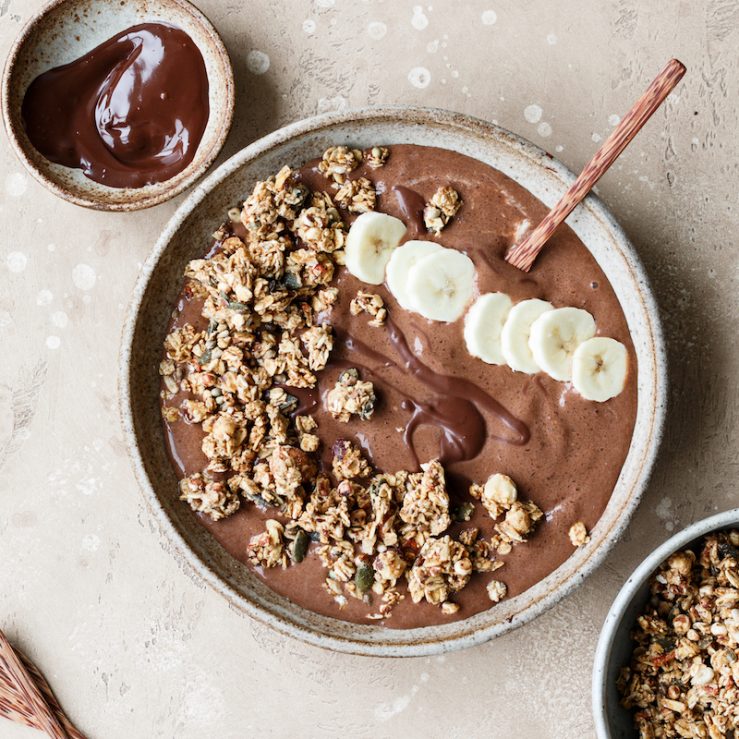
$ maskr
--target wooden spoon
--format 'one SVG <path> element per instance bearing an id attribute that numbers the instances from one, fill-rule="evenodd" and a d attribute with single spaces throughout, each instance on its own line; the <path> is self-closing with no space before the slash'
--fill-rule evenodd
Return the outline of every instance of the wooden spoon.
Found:
<path id="1" fill-rule="evenodd" d="M 556 229 L 583 199 L 654 113 L 677 84 L 686 72 L 686 68 L 678 59 L 671 59 L 606 140 L 560 200 L 535 229 L 528 234 L 524 240 L 510 248 L 505 255 L 505 260 L 514 266 L 526 272 L 530 270 L 537 256 Z"/>

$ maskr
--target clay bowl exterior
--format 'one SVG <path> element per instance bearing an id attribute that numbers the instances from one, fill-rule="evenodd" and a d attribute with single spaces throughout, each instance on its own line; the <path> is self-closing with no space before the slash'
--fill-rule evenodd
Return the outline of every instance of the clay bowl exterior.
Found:
<path id="1" fill-rule="evenodd" d="M 109 0 L 52 0 L 27 23 L 11 50 L 5 64 L 2 82 L 2 114 L 7 135 L 17 155 L 33 177 L 59 197 L 80 206 L 107 211 L 132 211 L 149 207 L 170 199 L 190 186 L 203 175 L 221 150 L 231 125 L 235 93 L 232 67 L 226 50 L 218 34 L 205 16 L 186 0 L 128 0 L 114 3 Z M 51 163 L 34 148 L 27 136 L 21 119 L 21 106 L 26 90 L 35 77 L 49 69 L 72 61 L 123 30 L 137 24 L 158 21 L 178 26 L 190 36 L 202 54 L 208 75 L 210 114 L 206 129 L 192 162 L 170 180 L 138 188 L 110 188 L 85 177 L 80 170 Z"/>
<path id="2" fill-rule="evenodd" d="M 596 650 L 592 682 L 592 711 L 599 739 L 633 739 L 637 736 L 631 713 L 620 706 L 616 682 L 620 669 L 629 662 L 633 646 L 630 636 L 639 614 L 649 598 L 649 582 L 657 568 L 674 553 L 687 547 L 709 533 L 726 529 L 739 528 L 739 507 L 696 522 L 674 535 L 646 557 L 624 584 L 611 607 L 603 625 Z"/>
<path id="3" fill-rule="evenodd" d="M 626 526 L 644 490 L 661 438 L 666 396 L 665 352 L 656 304 L 635 251 L 602 202 L 590 195 L 568 221 L 602 267 L 617 293 L 629 324 L 639 364 L 638 412 L 630 450 L 607 509 L 592 532 L 590 543 L 579 549 L 556 571 L 522 594 L 463 621 L 437 626 L 403 630 L 349 623 L 308 612 L 270 590 L 254 573 L 226 553 L 198 523 L 189 508 L 177 500 L 177 483 L 166 454 L 158 401 L 159 379 L 157 370 L 169 315 L 182 284 L 183 269 L 188 260 L 201 257 L 212 232 L 224 220 L 227 209 L 243 201 L 257 180 L 268 176 L 287 164 L 297 166 L 321 153 L 328 145 L 345 144 L 361 147 L 407 143 L 435 146 L 458 151 L 501 170 L 550 207 L 575 178 L 567 169 L 536 146 L 503 129 L 477 119 L 441 110 L 399 107 L 377 108 L 320 116 L 282 128 L 242 150 L 201 183 L 176 212 L 159 239 L 142 272 L 129 311 L 121 351 L 120 398 L 123 425 L 134 468 L 152 514 L 179 561 L 224 596 L 232 608 L 306 642 L 346 652 L 382 656 L 427 655 L 482 643 L 530 621 L 566 595 L 600 564 Z"/>

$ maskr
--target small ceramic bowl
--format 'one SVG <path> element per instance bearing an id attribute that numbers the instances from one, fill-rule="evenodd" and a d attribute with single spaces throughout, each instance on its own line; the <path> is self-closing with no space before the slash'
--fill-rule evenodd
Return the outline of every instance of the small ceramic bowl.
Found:
<path id="1" fill-rule="evenodd" d="M 634 627 L 638 616 L 649 598 L 649 581 L 658 567 L 674 553 L 685 548 L 707 534 L 716 531 L 739 527 L 739 508 L 735 508 L 694 523 L 670 538 L 643 560 L 620 590 L 605 620 L 596 649 L 592 683 L 592 709 L 599 739 L 634 739 L 637 735 L 630 712 L 621 707 L 616 682 L 620 669 L 628 664 L 633 647 L 630 634 Z"/>
<path id="2" fill-rule="evenodd" d="M 568 221 L 607 275 L 623 307 L 637 355 L 639 370 L 637 419 L 630 449 L 608 506 L 591 533 L 591 542 L 577 550 L 553 573 L 523 593 L 467 619 L 443 625 L 404 630 L 350 623 L 308 612 L 268 588 L 250 569 L 230 556 L 197 521 L 193 513 L 177 499 L 177 481 L 166 454 L 159 405 L 159 363 L 169 316 L 181 285 L 184 266 L 199 256 L 229 208 L 243 201 L 258 179 L 264 179 L 287 163 L 296 166 L 322 153 L 329 145 L 348 144 L 359 147 L 408 143 L 441 147 L 471 156 L 516 180 L 550 208 L 575 179 L 565 167 L 536 146 L 499 127 L 474 118 L 437 109 L 378 108 L 330 114 L 291 125 L 255 142 L 231 158 L 195 189 L 169 222 L 143 269 L 129 311 L 122 344 L 119 385 L 124 431 L 135 471 L 151 511 L 177 557 L 200 580 L 212 585 L 235 608 L 282 632 L 335 650 L 381 656 L 403 656 L 432 654 L 481 643 L 531 620 L 567 594 L 600 564 L 625 527 L 645 487 L 661 438 L 666 396 L 665 352 L 657 308 L 640 262 L 622 230 L 596 196 L 589 196 Z"/>
<path id="3" fill-rule="evenodd" d="M 235 93 L 233 73 L 228 53 L 213 26 L 203 14 L 186 0 L 128 0 L 116 4 L 107 0 L 53 0 L 30 19 L 10 51 L 4 69 L 2 83 L 2 111 L 6 132 L 19 158 L 34 177 L 58 196 L 74 204 L 99 210 L 130 211 L 146 208 L 170 199 L 187 188 L 202 176 L 221 150 L 231 125 Z M 49 69 L 72 61 L 126 28 L 140 23 L 163 21 L 180 28 L 190 36 L 202 54 L 208 75 L 210 114 L 206 129 L 193 160 L 183 171 L 167 181 L 138 188 L 110 188 L 85 177 L 80 170 L 51 163 L 34 148 L 26 135 L 21 117 L 21 106 L 26 90 L 35 77 Z"/>

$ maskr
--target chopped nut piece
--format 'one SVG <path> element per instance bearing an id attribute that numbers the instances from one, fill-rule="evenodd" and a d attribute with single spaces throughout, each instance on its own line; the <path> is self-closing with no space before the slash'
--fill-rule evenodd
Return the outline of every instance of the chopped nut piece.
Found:
<path id="1" fill-rule="evenodd" d="M 458 537 L 459 541 L 469 547 L 472 546 L 477 539 L 479 534 L 479 529 L 475 528 L 469 528 L 471 529 L 466 529 L 460 532 Z"/>
<path id="2" fill-rule="evenodd" d="M 482 489 L 480 500 L 492 518 L 497 518 L 510 509 L 512 505 L 516 502 L 518 496 L 515 484 L 511 478 L 503 474 L 497 473 L 490 476 Z"/>
<path id="3" fill-rule="evenodd" d="M 461 206 L 462 202 L 458 193 L 454 188 L 447 186 L 438 189 L 427 204 L 423 212 L 424 221 L 426 229 L 438 235 L 449 222 L 456 214 Z"/>
<path id="4" fill-rule="evenodd" d="M 162 416 L 167 423 L 173 423 L 180 419 L 180 411 L 178 408 L 171 406 L 162 406 L 161 413 L 162 411 Z"/>
<path id="5" fill-rule="evenodd" d="M 361 164 L 363 156 L 361 150 L 355 149 L 351 149 L 346 146 L 332 146 L 325 151 L 318 166 L 319 171 L 326 177 L 331 178 L 337 183 L 342 184 L 345 180 L 347 174 L 355 169 Z"/>
<path id="6" fill-rule="evenodd" d="M 326 400 L 328 409 L 334 418 L 342 422 L 348 422 L 352 414 L 363 420 L 368 420 L 373 414 L 375 403 L 375 397 L 373 383 L 366 381 L 360 381 L 358 371 L 353 368 L 344 371 L 340 374 L 334 387 L 328 392 Z"/>
<path id="7" fill-rule="evenodd" d="M 362 291 L 358 291 L 357 296 L 350 302 L 350 311 L 352 315 L 358 315 L 364 312 L 374 319 L 369 322 L 369 326 L 378 327 L 383 326 L 387 317 L 387 311 L 384 306 L 384 302 L 381 296 L 375 293 L 370 293 Z"/>
<path id="8" fill-rule="evenodd" d="M 504 540 L 515 542 L 521 542 L 525 541 L 525 537 L 532 531 L 536 522 L 543 516 L 543 512 L 532 502 L 527 502 L 515 501 L 507 512 L 503 521 L 495 526 L 496 530 Z"/>
<path id="9" fill-rule="evenodd" d="M 571 542 L 574 547 L 580 547 L 588 543 L 590 540 L 585 524 L 581 521 L 577 521 L 569 528 L 568 535 Z"/>
<path id="10" fill-rule="evenodd" d="M 441 608 L 442 612 L 446 615 L 452 615 L 456 613 L 460 610 L 459 604 L 448 601 L 442 603 Z"/>
<path id="11" fill-rule="evenodd" d="M 487 586 L 488 596 L 493 603 L 498 603 L 507 595 L 507 586 L 502 581 L 492 580 Z"/>
<path id="12" fill-rule="evenodd" d="M 365 161 L 367 165 L 373 169 L 381 168 L 386 162 L 390 154 L 389 147 L 374 146 L 365 156 Z"/>
<path id="13" fill-rule="evenodd" d="M 337 190 L 334 196 L 335 201 L 350 212 L 355 213 L 363 213 L 375 210 L 376 200 L 376 193 L 375 188 L 372 182 L 366 178 L 362 177 L 357 179 L 345 181 Z"/>

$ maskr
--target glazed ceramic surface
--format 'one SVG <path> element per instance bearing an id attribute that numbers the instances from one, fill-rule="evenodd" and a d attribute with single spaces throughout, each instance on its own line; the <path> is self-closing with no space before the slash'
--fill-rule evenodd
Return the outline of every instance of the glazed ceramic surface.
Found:
<path id="1" fill-rule="evenodd" d="M 629 636 L 638 616 L 649 598 L 649 581 L 659 565 L 675 552 L 686 547 L 710 532 L 739 527 L 739 507 L 694 523 L 672 537 L 646 557 L 623 586 L 616 598 L 605 620 L 596 650 L 592 686 L 593 715 L 599 739 L 632 739 L 636 736 L 631 713 L 620 706 L 616 682 L 620 669 L 629 662 L 633 644 Z"/>
<path id="2" fill-rule="evenodd" d="M 376 144 L 412 143 L 455 150 L 493 166 L 520 183 L 550 207 L 575 178 L 566 168 L 534 145 L 494 125 L 462 115 L 431 109 L 387 108 L 326 115 L 294 124 L 259 140 L 234 156 L 196 188 L 170 221 L 143 270 L 130 307 L 121 352 L 120 397 L 123 424 L 135 471 L 153 516 L 178 555 L 195 576 L 215 588 L 235 608 L 287 634 L 321 646 L 354 653 L 387 656 L 405 656 L 437 653 L 484 642 L 528 622 L 567 594 L 600 564 L 629 521 L 646 484 L 660 442 L 666 395 L 665 352 L 656 306 L 641 266 L 628 240 L 600 201 L 592 195 L 567 220 L 607 275 L 622 305 L 631 332 L 639 364 L 639 392 L 636 425 L 630 450 L 608 507 L 591 534 L 591 543 L 577 550 L 560 568 L 524 593 L 466 620 L 440 626 L 403 630 L 353 624 L 307 612 L 272 591 L 244 565 L 229 556 L 198 523 L 189 508 L 177 500 L 177 481 L 166 454 L 158 401 L 159 379 L 157 370 L 168 319 L 180 287 L 185 263 L 202 255 L 213 231 L 224 219 L 227 209 L 243 201 L 257 179 L 265 178 L 285 164 L 297 166 L 336 143 L 365 147 Z"/>
<path id="3" fill-rule="evenodd" d="M 2 80 L 2 108 L 6 132 L 18 156 L 32 175 L 58 196 L 75 204 L 101 210 L 128 211 L 149 207 L 173 197 L 188 187 L 205 172 L 222 148 L 231 125 L 234 102 L 233 73 L 228 55 L 218 34 L 204 15 L 186 0 L 128 0 L 121 2 L 106 0 L 53 0 L 26 24 L 7 59 Z M 111 188 L 88 179 L 78 170 L 52 163 L 35 150 L 25 132 L 21 118 L 21 106 L 25 92 L 35 77 L 52 68 L 71 62 L 126 28 L 141 23 L 158 21 L 178 26 L 191 37 L 202 54 L 208 75 L 210 115 L 207 126 L 193 160 L 184 170 L 169 180 L 139 188 Z"/>

